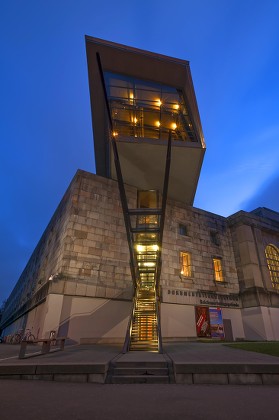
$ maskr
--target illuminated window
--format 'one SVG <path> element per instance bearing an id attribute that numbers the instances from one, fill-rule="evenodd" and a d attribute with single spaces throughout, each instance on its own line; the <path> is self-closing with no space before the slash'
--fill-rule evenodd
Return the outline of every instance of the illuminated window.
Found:
<path id="1" fill-rule="evenodd" d="M 158 191 L 154 190 L 139 190 L 138 192 L 137 203 L 137 207 L 143 209 L 157 209 L 159 205 L 159 196 Z M 137 225 L 145 225 L 151 227 L 157 227 L 158 223 L 158 215 L 154 215 L 150 215 L 137 217 Z"/>
<path id="2" fill-rule="evenodd" d="M 190 253 L 186 252 L 180 252 L 180 260 L 181 270 L 181 274 L 186 277 L 190 277 L 191 275 L 191 257 Z"/>
<path id="3" fill-rule="evenodd" d="M 179 224 L 178 231 L 180 235 L 187 236 L 188 232 L 187 231 L 187 226 L 182 224 Z"/>
<path id="4" fill-rule="evenodd" d="M 113 130 L 118 136 L 167 140 L 169 135 L 169 130 L 171 130 L 173 140 L 197 142 L 192 120 L 182 92 L 174 87 L 148 81 L 120 74 L 105 72 L 105 81 L 108 98 L 113 124 Z"/>
<path id="5" fill-rule="evenodd" d="M 225 280 L 224 279 L 222 267 L 222 262 L 220 258 L 213 258 L 214 277 L 214 280 L 217 281 L 221 282 Z"/>
<path id="6" fill-rule="evenodd" d="M 265 250 L 265 253 L 270 274 L 270 276 L 273 288 L 274 288 L 279 290 L 279 251 L 277 247 L 273 245 L 268 245 Z"/>

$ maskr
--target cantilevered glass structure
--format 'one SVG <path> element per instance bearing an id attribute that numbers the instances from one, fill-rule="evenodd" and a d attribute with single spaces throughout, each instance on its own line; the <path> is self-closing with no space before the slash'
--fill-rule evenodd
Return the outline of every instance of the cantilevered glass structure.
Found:
<path id="1" fill-rule="evenodd" d="M 105 72 L 105 77 L 107 93 L 113 121 L 114 132 L 116 136 L 120 136 L 127 139 L 132 138 L 140 138 L 164 140 L 168 140 L 169 130 L 172 130 L 172 136 L 173 140 L 197 142 L 197 138 L 193 126 L 192 120 L 189 114 L 189 110 L 185 103 L 182 92 L 174 87 L 169 86 L 109 72 Z"/>
<path id="2" fill-rule="evenodd" d="M 117 140 L 117 146 L 124 182 L 142 190 L 155 189 L 162 192 L 165 167 L 162 163 L 165 159 L 169 130 L 172 130 L 172 162 L 169 181 L 168 197 L 189 205 L 193 203 L 205 150 L 205 146 L 199 114 L 188 61 L 153 53 L 86 36 L 86 44 L 94 142 L 96 174 L 117 180 L 109 128 L 105 100 L 96 56 L 97 52 L 101 60 L 108 101 L 113 124 L 113 130 Z"/>
<path id="3" fill-rule="evenodd" d="M 133 307 L 127 330 L 123 351 L 136 350 L 162 351 L 160 320 L 160 280 L 164 226 L 167 201 L 168 197 L 192 206 L 205 149 L 202 131 L 188 62 L 124 46 L 93 38 L 87 37 L 86 41 L 96 164 L 97 174 L 117 180 L 119 189 L 130 254 L 131 280 L 134 286 Z M 129 208 L 124 184 L 130 184 L 138 189 L 137 207 Z"/>

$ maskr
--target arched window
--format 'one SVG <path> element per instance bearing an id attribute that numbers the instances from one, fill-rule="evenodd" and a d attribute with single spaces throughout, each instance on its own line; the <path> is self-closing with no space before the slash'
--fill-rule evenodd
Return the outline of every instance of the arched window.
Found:
<path id="1" fill-rule="evenodd" d="M 268 245 L 265 250 L 266 257 L 271 279 L 272 285 L 274 288 L 279 290 L 279 252 L 278 248 L 274 245 Z"/>

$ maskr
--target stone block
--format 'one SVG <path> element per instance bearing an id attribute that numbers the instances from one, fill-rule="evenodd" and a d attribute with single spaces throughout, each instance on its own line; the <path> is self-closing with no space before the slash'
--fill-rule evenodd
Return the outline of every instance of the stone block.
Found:
<path id="1" fill-rule="evenodd" d="M 86 294 L 87 285 L 82 283 L 77 283 L 76 288 L 76 295 L 83 296 L 87 295 Z"/>
<path id="2" fill-rule="evenodd" d="M 78 230 L 74 230 L 74 237 L 78 239 L 86 239 L 87 237 L 87 232 L 85 231 Z"/>
<path id="3" fill-rule="evenodd" d="M 66 294 L 71 295 L 75 295 L 76 291 L 76 283 L 67 281 L 65 281 L 64 292 Z"/>
<path id="4" fill-rule="evenodd" d="M 84 251 L 84 247 L 83 246 L 74 244 L 74 252 L 81 253 L 85 252 Z"/>
<path id="5" fill-rule="evenodd" d="M 265 385 L 279 385 L 279 374 L 268 374 L 264 373 L 266 374 L 262 374 L 262 383 Z"/>
<path id="6" fill-rule="evenodd" d="M 212 373 L 194 373 L 193 376 L 193 383 L 196 384 L 219 384 L 223 385 L 228 384 L 228 377 L 226 373 L 220 373 L 216 374 Z"/>
<path id="7" fill-rule="evenodd" d="M 243 242 L 244 241 L 254 241 L 252 230 L 250 226 L 243 225 L 236 228 L 237 235 L 237 239 L 239 243 Z"/>
<path id="8" fill-rule="evenodd" d="M 118 291 L 113 288 L 108 288 L 107 286 L 105 293 L 105 297 L 108 298 L 112 298 L 116 296 L 117 292 Z"/>
<path id="9" fill-rule="evenodd" d="M 88 382 L 93 383 L 101 383 L 101 384 L 105 383 L 105 376 L 104 374 L 92 373 L 94 374 L 89 374 L 88 377 Z"/>
<path id="10" fill-rule="evenodd" d="M 51 374 L 36 374 L 35 378 L 33 379 L 40 380 L 53 381 L 53 375 Z"/>
<path id="11" fill-rule="evenodd" d="M 256 249 L 255 244 L 254 242 L 250 242 L 246 241 L 239 244 L 239 251 L 242 265 L 243 264 L 247 264 L 251 263 L 258 264 L 258 258 Z"/>
<path id="12" fill-rule="evenodd" d="M 190 373 L 186 373 L 184 374 L 175 374 L 175 382 L 178 384 L 186 384 L 190 385 L 193 384 L 193 375 Z"/>
<path id="13" fill-rule="evenodd" d="M 105 294 L 106 288 L 101 286 L 97 286 L 96 289 L 96 297 L 105 297 Z"/>
<path id="14" fill-rule="evenodd" d="M 239 374 L 231 373 L 229 375 L 228 373 L 229 380 L 229 384 L 234 385 L 262 385 L 262 381 L 261 374 L 251 373 L 248 374 L 244 373 Z"/>
<path id="15" fill-rule="evenodd" d="M 96 295 L 96 286 L 94 285 L 87 285 L 86 290 L 86 296 L 90 296 L 92 297 Z"/>
<path id="16" fill-rule="evenodd" d="M 53 379 L 53 375 L 51 374 L 41 375 L 37 375 L 37 374 L 35 375 L 21 375 L 21 379 L 26 380 L 41 380 L 52 381 Z"/>
<path id="17" fill-rule="evenodd" d="M 5 374 L 7 375 L 3 374 L 5 375 L 0 374 L 0 380 L 5 379 L 12 379 L 19 380 L 21 379 L 21 375 L 17 374 L 19 375 L 14 374 L 16 375 L 11 375 Z"/>
<path id="18" fill-rule="evenodd" d="M 76 382 L 83 383 L 87 382 L 87 374 L 54 374 L 53 379 L 54 381 L 63 382 Z"/>

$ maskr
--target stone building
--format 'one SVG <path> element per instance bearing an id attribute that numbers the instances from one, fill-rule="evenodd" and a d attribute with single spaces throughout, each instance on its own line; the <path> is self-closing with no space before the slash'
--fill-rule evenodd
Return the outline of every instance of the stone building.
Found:
<path id="1" fill-rule="evenodd" d="M 87 37 L 87 50 L 92 106 L 97 175 L 78 170 L 8 300 L 1 321 L 4 337 L 22 328 L 30 328 L 36 337 L 48 337 L 53 330 L 60 336 L 66 336 L 76 342 L 126 342 L 125 350 L 161 350 L 161 340 L 195 339 L 199 337 L 227 339 L 279 340 L 279 213 L 261 207 L 249 213 L 241 211 L 227 218 L 193 207 L 193 201 L 205 147 L 188 62 L 158 55 Z M 171 144 L 172 150 L 168 179 L 168 148 Z M 111 120 L 109 127 L 105 109 L 107 104 Z M 117 172 L 118 156 L 122 170 Z M 103 73 L 103 93 L 100 78 Z M 169 184 L 167 199 L 165 185 Z"/>

